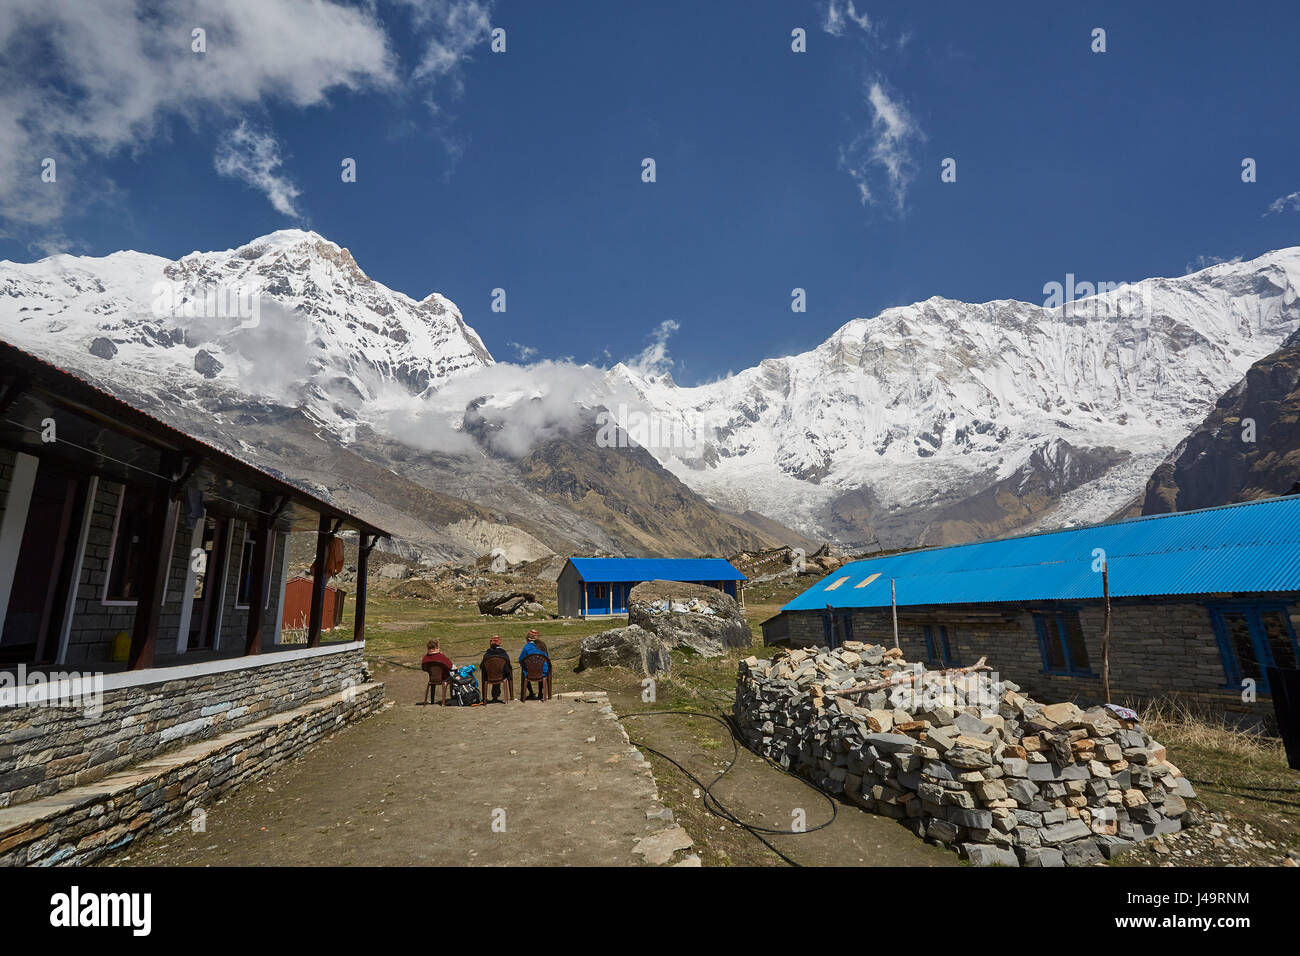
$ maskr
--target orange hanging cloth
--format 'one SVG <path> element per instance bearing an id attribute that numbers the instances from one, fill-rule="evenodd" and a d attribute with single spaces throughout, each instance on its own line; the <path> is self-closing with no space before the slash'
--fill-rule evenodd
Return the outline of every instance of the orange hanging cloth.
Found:
<path id="1" fill-rule="evenodd" d="M 344 568 L 344 543 L 341 538 L 335 537 L 330 540 L 325 561 L 326 581 L 339 573 Z M 314 578 L 317 573 L 317 568 L 313 562 L 312 573 Z"/>

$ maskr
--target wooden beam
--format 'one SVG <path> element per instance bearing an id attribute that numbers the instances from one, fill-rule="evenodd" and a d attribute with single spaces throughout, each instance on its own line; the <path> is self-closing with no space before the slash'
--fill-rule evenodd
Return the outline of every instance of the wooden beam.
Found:
<path id="1" fill-rule="evenodd" d="M 309 619 L 308 646 L 316 647 L 320 643 L 325 591 L 327 580 L 325 569 L 330 543 L 334 536 L 331 530 L 331 520 L 329 516 L 322 514 L 319 519 L 315 563 L 313 567 L 313 585 Z"/>
<path id="2" fill-rule="evenodd" d="M 136 596 L 137 600 L 128 665 L 131 671 L 153 667 L 161 607 L 161 599 L 170 569 L 168 560 L 171 543 L 176 530 L 180 507 L 173 507 L 170 482 L 161 482 L 154 486 L 151 493 L 153 507 L 142 544 L 142 557 L 140 589 Z M 164 475 L 176 474 L 176 461 L 173 455 L 165 455 L 159 472 Z"/>

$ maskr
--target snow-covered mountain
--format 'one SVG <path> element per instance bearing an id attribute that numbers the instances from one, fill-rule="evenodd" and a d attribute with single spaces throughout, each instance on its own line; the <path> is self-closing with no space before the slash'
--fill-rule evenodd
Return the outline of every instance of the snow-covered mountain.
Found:
<path id="1" fill-rule="evenodd" d="M 29 265 L 0 261 L 0 336 L 241 457 L 349 507 L 399 536 L 399 551 L 428 559 L 477 556 L 500 546 L 514 562 L 552 553 L 717 553 L 807 541 L 752 516 L 726 514 L 708 505 L 647 454 L 602 446 L 590 433 L 594 409 L 582 399 L 602 394 L 603 370 L 500 367 L 453 303 L 435 292 L 419 302 L 369 279 L 347 250 L 312 232 L 286 229 L 223 252 L 196 252 L 176 260 L 125 251 L 101 258 L 54 256 Z"/>
<path id="2" fill-rule="evenodd" d="M 369 279 L 346 250 L 312 232 L 286 229 L 225 252 L 193 253 L 177 261 L 128 251 L 101 258 L 56 256 L 30 264 L 0 263 L 0 336 L 110 386 L 131 400 L 270 468 L 308 470 L 319 493 L 339 491 L 363 503 L 386 475 L 442 493 L 435 506 L 406 485 L 384 491 L 393 524 L 419 503 L 425 522 L 455 532 L 408 531 L 445 554 L 496 535 L 530 554 L 539 548 L 683 550 L 694 528 L 711 528 L 700 553 L 740 545 L 735 516 L 751 510 L 819 539 L 888 545 L 964 540 L 1022 529 L 1104 519 L 1137 499 L 1154 469 L 1206 416 L 1218 398 L 1300 326 L 1300 247 L 1171 279 L 1153 279 L 1053 308 L 1006 300 L 975 304 L 936 298 L 848 322 L 821 345 L 701 386 L 681 387 L 669 376 L 626 365 L 604 370 L 553 363 L 527 368 L 498 364 L 453 304 L 436 293 L 419 302 Z M 601 424 L 600 410 L 652 453 L 611 468 L 609 456 L 625 451 Z M 637 514 L 634 487 L 654 488 L 656 501 L 677 500 L 671 522 L 650 502 Z M 330 461 L 332 448 L 349 456 L 347 468 Z"/>
<path id="3" fill-rule="evenodd" d="M 611 373 L 667 423 L 660 430 L 694 437 L 684 453 L 658 452 L 669 468 L 708 500 L 732 509 L 754 509 L 815 536 L 896 546 L 919 540 L 952 541 L 946 521 L 961 520 L 960 504 L 994 488 L 1006 504 L 995 508 L 987 495 L 957 536 L 966 538 L 1023 527 L 1103 520 L 1141 493 L 1148 475 L 1252 364 L 1275 349 L 1300 323 L 1300 248 L 1289 248 L 1246 262 L 1221 264 L 1181 278 L 1154 279 L 1054 308 L 1007 300 L 973 304 L 938 297 L 849 322 L 811 352 L 771 360 L 716 382 L 690 388 L 619 365 Z M 1057 473 L 1035 511 L 1007 524 L 1027 472 Z M 1088 457 L 1087 467 L 1062 466 L 1057 457 Z"/>
<path id="4" fill-rule="evenodd" d="M 101 258 L 56 255 L 31 264 L 0 262 L 0 325 L 6 338 L 62 365 L 150 393 L 163 404 L 203 401 L 220 391 L 302 408 L 334 427 L 345 428 L 360 403 L 378 400 L 390 389 L 418 395 L 431 393 L 456 372 L 493 365 L 492 356 L 452 303 L 436 292 L 419 302 L 369 279 L 346 250 L 312 232 L 285 229 L 223 252 L 194 252 L 176 261 L 135 252 L 121 252 Z"/>

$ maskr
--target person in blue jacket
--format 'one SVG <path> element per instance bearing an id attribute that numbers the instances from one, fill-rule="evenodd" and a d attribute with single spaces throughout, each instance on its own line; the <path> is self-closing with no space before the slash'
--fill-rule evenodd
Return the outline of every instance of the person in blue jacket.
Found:
<path id="1" fill-rule="evenodd" d="M 549 676 L 550 670 L 549 652 L 546 645 L 540 638 L 539 632 L 534 629 L 530 629 L 527 634 L 527 641 L 523 647 L 518 659 L 522 669 L 523 662 L 529 655 L 540 654 L 546 658 L 543 668 L 543 674 Z M 526 682 L 526 695 L 523 700 L 537 700 L 544 699 L 544 687 L 541 682 L 537 682 L 537 694 L 533 689 L 533 682 Z"/>

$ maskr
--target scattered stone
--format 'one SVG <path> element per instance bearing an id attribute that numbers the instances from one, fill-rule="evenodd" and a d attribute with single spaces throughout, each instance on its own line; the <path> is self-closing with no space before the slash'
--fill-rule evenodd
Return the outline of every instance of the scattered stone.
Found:
<path id="1" fill-rule="evenodd" d="M 633 852 L 643 855 L 646 862 L 655 865 L 663 865 L 671 860 L 675 852 L 691 848 L 694 842 L 684 829 L 674 825 L 642 838 L 634 845 Z"/>
<path id="2" fill-rule="evenodd" d="M 480 615 L 503 616 L 510 615 L 526 604 L 537 602 L 535 593 L 509 590 L 491 591 L 476 601 Z"/>

